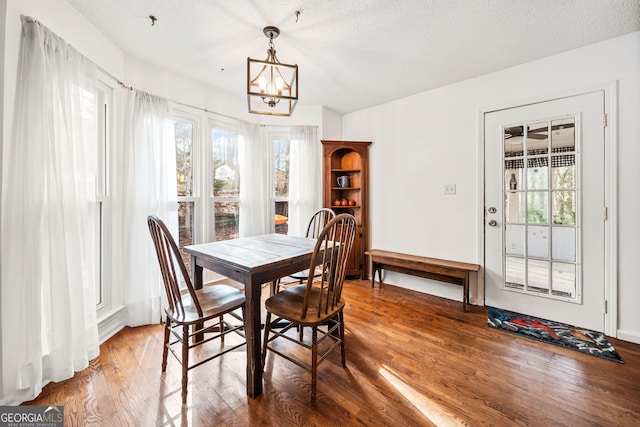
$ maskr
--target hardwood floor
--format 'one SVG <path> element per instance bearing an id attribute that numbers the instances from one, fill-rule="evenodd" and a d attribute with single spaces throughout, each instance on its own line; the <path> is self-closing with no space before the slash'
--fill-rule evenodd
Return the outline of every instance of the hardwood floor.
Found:
<path id="1" fill-rule="evenodd" d="M 348 302 L 345 310 L 347 369 L 340 368 L 339 352 L 335 352 L 319 367 L 317 403 L 310 404 L 309 373 L 281 358 L 269 355 L 265 372 L 264 393 L 254 401 L 245 395 L 245 354 L 243 348 L 199 367 L 190 372 L 188 403 L 184 409 L 181 405 L 180 365 L 170 356 L 166 375 L 161 375 L 162 326 L 156 325 L 125 329 L 101 346 L 101 354 L 88 368 L 67 381 L 48 385 L 37 399 L 25 404 L 42 405 L 64 405 L 65 425 L 146 426 L 162 425 L 289 426 L 361 425 L 366 426 L 446 426 L 450 425 L 539 426 L 565 425 L 572 426 L 637 426 L 640 422 L 640 345 L 610 339 L 625 362 L 621 364 L 488 328 L 486 308 L 470 307 L 471 312 L 462 313 L 462 304 L 387 285 L 370 289 L 370 281 L 347 282 L 343 294 Z"/>

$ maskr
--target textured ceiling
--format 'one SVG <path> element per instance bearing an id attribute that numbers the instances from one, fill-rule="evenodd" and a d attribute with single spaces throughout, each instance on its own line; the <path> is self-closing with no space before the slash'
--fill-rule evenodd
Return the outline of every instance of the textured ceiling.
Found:
<path id="1" fill-rule="evenodd" d="M 268 40 L 261 31 L 266 25 L 276 25 L 282 33 L 274 42 L 280 62 L 299 64 L 300 85 L 299 89 L 300 105 L 324 105 L 343 114 L 594 43 L 603 40 L 640 30 L 640 0 L 299 0 L 66 0 L 129 55 L 241 96 L 246 94 L 246 58 L 265 59 Z M 157 16 L 158 20 L 152 27 L 149 15 Z"/>

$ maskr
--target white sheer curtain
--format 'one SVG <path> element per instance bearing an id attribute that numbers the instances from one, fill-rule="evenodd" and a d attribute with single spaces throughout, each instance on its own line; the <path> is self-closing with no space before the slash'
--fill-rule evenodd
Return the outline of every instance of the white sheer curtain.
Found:
<path id="1" fill-rule="evenodd" d="M 304 236 L 308 223 L 313 214 L 322 206 L 322 175 L 321 146 L 317 136 L 317 126 L 292 126 L 291 131 L 290 154 L 289 199 L 288 212 L 289 216 L 288 223 L 288 234 Z"/>
<path id="2" fill-rule="evenodd" d="M 23 29 L 13 137 L 3 143 L 1 239 L 1 284 L 0 405 L 13 405 L 35 398 L 48 382 L 64 380 L 88 366 L 88 362 L 99 354 L 94 288 L 96 277 L 95 222 L 95 133 L 87 132 L 92 126 L 81 117 L 93 103 L 91 97 L 97 81 L 95 66 L 47 28 L 30 18 L 22 17 Z"/>
<path id="3" fill-rule="evenodd" d="M 273 181 L 270 164 L 270 145 L 263 127 L 241 121 L 240 128 L 239 158 L 240 170 L 240 198 L 239 231 L 240 237 L 269 233 L 274 231 L 274 215 L 275 209 L 273 201 Z"/>
<path id="4" fill-rule="evenodd" d="M 123 298 L 126 309 L 128 326 L 157 323 L 161 320 L 161 297 L 164 293 L 158 263 L 146 222 L 148 214 L 156 214 L 167 224 L 177 242 L 178 235 L 175 142 L 172 122 L 169 116 L 169 104 L 167 100 L 139 91 L 122 88 L 119 93 L 121 101 L 119 123 L 121 134 L 116 143 L 116 163 L 121 166 L 114 206 L 114 218 L 117 223 L 114 247 L 117 260 L 115 270 L 121 272 L 120 282 L 123 286 Z"/>

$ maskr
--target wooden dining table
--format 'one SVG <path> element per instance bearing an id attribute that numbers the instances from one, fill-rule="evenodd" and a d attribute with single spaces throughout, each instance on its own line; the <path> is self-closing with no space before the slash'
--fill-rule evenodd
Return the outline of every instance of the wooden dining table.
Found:
<path id="1" fill-rule="evenodd" d="M 184 247 L 184 251 L 191 256 L 191 264 L 193 283 L 196 289 L 203 287 L 203 270 L 207 269 L 223 275 L 244 285 L 246 301 L 245 310 L 245 329 L 247 358 L 246 379 L 247 395 L 254 398 L 262 394 L 261 333 L 261 295 L 262 285 L 302 270 L 309 268 L 316 240 L 303 237 L 274 234 L 268 234 L 194 245 Z"/>

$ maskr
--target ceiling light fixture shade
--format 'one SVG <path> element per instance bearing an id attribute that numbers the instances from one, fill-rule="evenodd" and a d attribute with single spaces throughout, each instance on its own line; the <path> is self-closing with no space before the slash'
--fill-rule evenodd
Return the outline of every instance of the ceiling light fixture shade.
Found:
<path id="1" fill-rule="evenodd" d="M 269 46 L 266 60 L 247 59 L 247 96 L 249 113 L 279 116 L 290 116 L 293 112 L 298 100 L 298 65 L 294 65 L 281 63 L 277 58 L 273 41 L 280 33 L 279 28 L 272 26 L 268 26 L 263 29 L 264 34 L 269 38 Z"/>

